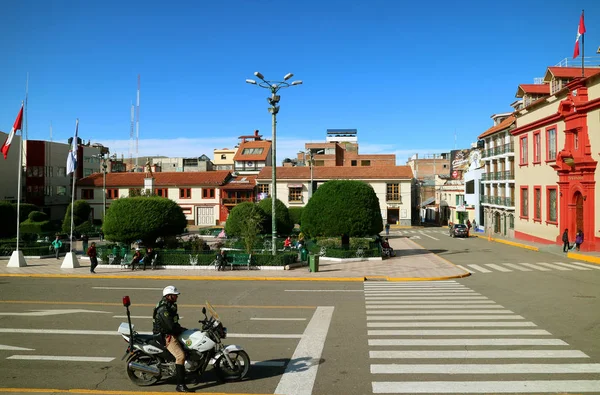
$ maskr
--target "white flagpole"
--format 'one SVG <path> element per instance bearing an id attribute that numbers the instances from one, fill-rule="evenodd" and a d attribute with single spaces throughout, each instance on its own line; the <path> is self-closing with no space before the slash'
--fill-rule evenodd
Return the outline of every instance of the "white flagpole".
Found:
<path id="1" fill-rule="evenodd" d="M 21 128 L 21 135 L 19 148 L 18 171 L 18 180 L 17 203 L 17 224 L 16 249 L 17 253 L 19 251 L 20 229 L 20 212 L 21 190 L 22 167 L 23 145 L 23 128 Z M 24 107 L 24 111 L 26 115 L 26 107 Z M 22 101 L 22 107 L 24 104 Z M 27 123 L 24 124 L 27 125 Z"/>
<path id="2" fill-rule="evenodd" d="M 70 235 L 70 252 L 72 252 L 73 246 L 73 233 L 74 217 L 73 219 L 74 211 L 75 189 L 75 185 L 77 169 L 77 165 L 79 161 L 79 157 L 75 163 L 75 167 L 72 174 L 72 193 L 71 212 Z M 76 133 L 74 140 L 72 144 L 72 149 L 77 150 L 78 148 L 78 144 L 76 139 L 78 138 L 78 133 Z M 76 131 L 78 131 L 78 118 L 76 121 Z M 75 151 L 75 156 L 77 153 Z"/>

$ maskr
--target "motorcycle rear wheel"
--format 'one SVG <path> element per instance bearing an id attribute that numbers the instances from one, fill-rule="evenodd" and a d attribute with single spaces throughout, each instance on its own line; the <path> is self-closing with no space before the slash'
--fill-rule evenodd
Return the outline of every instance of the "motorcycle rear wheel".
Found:
<path id="1" fill-rule="evenodd" d="M 248 373 L 250 365 L 250 359 L 248 355 L 245 351 L 241 350 L 239 351 L 235 351 L 228 354 L 234 366 L 233 369 L 230 367 L 224 355 L 222 355 L 214 362 L 214 367 L 216 375 L 222 380 L 227 381 L 235 381 L 243 379 Z"/>
<path id="2" fill-rule="evenodd" d="M 159 361 L 156 359 L 150 356 L 139 353 L 136 353 L 127 359 L 127 363 L 126 368 L 129 379 L 135 384 L 139 386 L 149 386 L 154 384 L 159 381 L 161 377 L 160 375 L 156 376 L 143 372 L 131 369 L 129 366 L 129 362 L 134 362 L 153 366 L 158 367 Z"/>

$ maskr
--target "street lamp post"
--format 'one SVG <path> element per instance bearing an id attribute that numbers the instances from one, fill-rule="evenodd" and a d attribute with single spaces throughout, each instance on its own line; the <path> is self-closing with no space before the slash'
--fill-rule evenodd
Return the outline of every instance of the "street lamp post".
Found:
<path id="1" fill-rule="evenodd" d="M 99 158 L 101 162 L 101 166 L 103 174 L 103 214 L 102 221 L 104 222 L 105 217 L 106 213 L 106 182 L 107 164 L 107 160 L 113 158 L 111 159 L 116 159 L 116 155 L 109 157 L 107 152 L 102 154 L 94 155 L 95 157 Z"/>
<path id="2" fill-rule="evenodd" d="M 308 193 L 308 195 L 309 201 L 312 196 L 313 192 L 313 169 L 314 161 L 313 152 L 310 150 L 308 150 L 305 155 L 308 154 L 308 164 L 310 168 L 310 183 Z M 305 161 L 306 163 L 306 158 Z"/>
<path id="3" fill-rule="evenodd" d="M 272 155 L 271 159 L 272 169 L 272 191 L 271 195 L 272 201 L 272 255 L 276 255 L 277 250 L 276 243 L 277 230 L 276 229 L 276 201 L 277 197 L 276 188 L 276 116 L 280 107 L 277 105 L 280 100 L 280 96 L 277 94 L 280 89 L 302 84 L 301 80 L 294 81 L 290 83 L 286 82 L 294 75 L 290 72 L 284 76 L 283 81 L 274 81 L 266 80 L 260 72 L 255 72 L 254 75 L 260 80 L 257 84 L 257 81 L 252 79 L 246 79 L 246 83 L 257 85 L 262 88 L 269 89 L 271 93 L 271 97 L 268 97 L 267 100 L 270 105 L 268 110 L 272 115 Z"/>

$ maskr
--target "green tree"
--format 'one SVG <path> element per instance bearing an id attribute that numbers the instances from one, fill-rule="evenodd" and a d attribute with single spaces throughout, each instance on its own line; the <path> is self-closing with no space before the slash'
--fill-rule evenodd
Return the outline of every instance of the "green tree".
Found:
<path id="1" fill-rule="evenodd" d="M 370 236 L 382 232 L 383 226 L 379 201 L 372 187 L 364 182 L 348 180 L 333 180 L 325 183 L 315 192 L 304 209 L 301 220 L 301 230 L 309 237 L 321 236 L 338 237 L 345 233 L 349 236 L 354 237 Z"/>
<path id="2" fill-rule="evenodd" d="M 5 238 L 14 236 L 16 233 L 17 218 L 16 209 L 15 205 L 8 202 L 0 202 L 0 238 Z"/>
<path id="3" fill-rule="evenodd" d="M 293 224 L 298 224 L 299 226 L 301 222 L 301 218 L 304 207 L 289 207 L 288 210 L 290 218 Z"/>
<path id="4" fill-rule="evenodd" d="M 39 235 L 46 232 L 52 231 L 53 227 L 46 213 L 39 211 L 31 211 L 28 216 L 27 220 L 23 221 L 20 225 L 20 229 L 21 233 L 26 234 L 34 234 Z"/>
<path id="5" fill-rule="evenodd" d="M 253 210 L 246 214 L 241 220 L 241 235 L 243 239 L 246 252 L 249 254 L 251 254 L 254 245 L 261 231 L 262 226 L 262 222 L 264 219 L 262 212 L 256 205 L 253 205 Z"/>
<path id="6" fill-rule="evenodd" d="M 225 226 L 225 231 L 228 236 L 243 237 L 244 229 L 248 224 L 243 221 L 247 217 L 253 217 L 256 215 L 260 215 L 260 225 L 264 220 L 264 212 L 258 208 L 257 204 L 250 202 L 244 202 L 235 206 L 231 211 L 227 219 Z"/>
<path id="7" fill-rule="evenodd" d="M 169 198 L 155 197 L 130 197 L 119 199 L 112 203 L 106 215 L 102 230 L 106 239 L 118 242 L 130 243 L 136 240 L 141 240 L 146 246 L 154 246 L 157 238 L 161 237 L 165 238 L 181 234 L 187 226 L 187 221 L 180 206 Z"/>
<path id="8" fill-rule="evenodd" d="M 86 200 L 79 200 L 75 202 L 73 208 L 73 222 L 74 228 L 89 220 L 91 212 L 91 208 L 89 204 Z M 70 232 L 71 228 L 71 204 L 69 204 L 63 220 L 62 229 L 63 232 Z"/>
<path id="9" fill-rule="evenodd" d="M 276 229 L 278 234 L 287 235 L 291 232 L 294 227 L 294 224 L 290 217 L 288 209 L 283 202 L 277 199 L 275 208 L 276 212 Z M 259 202 L 258 207 L 264 212 L 265 216 L 262 227 L 263 233 L 267 234 L 272 233 L 272 198 L 265 198 Z"/>

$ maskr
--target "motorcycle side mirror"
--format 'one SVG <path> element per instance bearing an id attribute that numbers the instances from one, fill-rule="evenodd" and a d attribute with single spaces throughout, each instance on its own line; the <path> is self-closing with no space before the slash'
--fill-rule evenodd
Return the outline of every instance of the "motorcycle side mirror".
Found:
<path id="1" fill-rule="evenodd" d="M 204 307 L 202 308 L 202 312 L 206 317 L 206 307 Z"/>
<path id="2" fill-rule="evenodd" d="M 123 306 L 125 307 L 129 307 L 131 305 L 130 298 L 129 296 L 124 296 L 122 300 Z"/>

